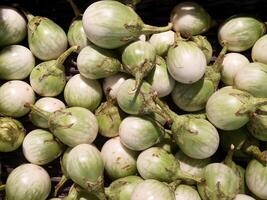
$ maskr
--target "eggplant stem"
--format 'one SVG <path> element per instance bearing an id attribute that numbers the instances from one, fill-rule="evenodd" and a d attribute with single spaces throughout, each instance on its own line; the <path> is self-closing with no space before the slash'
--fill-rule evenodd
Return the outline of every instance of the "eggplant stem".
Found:
<path id="1" fill-rule="evenodd" d="M 175 191 L 177 187 L 181 184 L 182 181 L 180 180 L 176 180 L 168 184 L 169 187 L 174 191 Z"/>
<path id="2" fill-rule="evenodd" d="M 220 72 L 222 68 L 222 64 L 224 59 L 225 54 L 226 54 L 228 49 L 227 45 L 224 45 L 222 49 L 214 63 L 212 67 L 212 69 L 216 72 Z"/>
<path id="3" fill-rule="evenodd" d="M 130 2 L 126 1 L 126 5 L 130 7 L 135 10 L 136 5 L 139 3 L 140 3 L 141 0 L 132 0 L 128 1 Z"/>
<path id="4" fill-rule="evenodd" d="M 79 197 L 78 188 L 75 188 L 78 186 L 75 184 L 73 184 L 69 190 L 68 194 L 69 195 L 65 197 L 64 200 L 78 200 Z"/>
<path id="5" fill-rule="evenodd" d="M 90 192 L 93 194 L 100 200 L 107 200 L 107 196 L 106 198 L 104 187 L 99 190 Z"/>
<path id="6" fill-rule="evenodd" d="M 60 180 L 59 183 L 55 186 L 54 197 L 56 197 L 58 193 L 58 192 L 66 182 L 68 179 L 65 175 L 63 175 Z"/>
<path id="7" fill-rule="evenodd" d="M 225 164 L 228 166 L 232 164 L 233 162 L 233 155 L 235 151 L 235 147 L 232 143 L 230 146 L 230 148 L 228 152 L 224 161 L 224 165 Z"/>
<path id="8" fill-rule="evenodd" d="M 67 0 L 70 4 L 74 12 L 76 18 L 77 17 L 82 16 L 82 15 L 79 8 L 77 6 L 73 1 L 74 0 Z"/>
<path id="9" fill-rule="evenodd" d="M 242 148 L 243 151 L 249 155 L 250 155 L 256 159 L 263 164 L 267 164 L 267 155 L 262 152 L 261 151 L 258 146 L 254 145 L 246 145 L 246 143 L 245 143 Z"/>
<path id="10" fill-rule="evenodd" d="M 141 73 L 136 73 L 135 78 L 135 85 L 133 89 L 131 90 L 134 92 L 140 91 L 139 90 L 141 86 L 143 77 L 142 78 Z"/>
<path id="11" fill-rule="evenodd" d="M 30 108 L 31 111 L 42 117 L 47 120 L 49 120 L 51 113 L 45 111 L 41 109 L 36 106 L 29 103 L 25 103 L 24 107 Z"/>
<path id="12" fill-rule="evenodd" d="M 173 114 L 172 112 L 167 105 L 160 100 L 157 95 L 155 91 L 153 91 L 152 95 L 151 93 L 152 99 L 153 100 L 155 104 L 155 109 L 154 107 L 155 112 L 164 118 L 169 125 L 171 125 L 173 122 L 174 118 L 172 114 Z"/>
<path id="13" fill-rule="evenodd" d="M 29 23 L 34 17 L 34 15 L 33 15 L 28 11 L 22 8 L 20 8 L 21 12 L 25 15 Z"/>
<path id="14" fill-rule="evenodd" d="M 156 99 L 154 100 L 157 105 L 159 105 L 160 108 L 169 116 L 172 121 L 178 117 L 178 115 L 174 112 L 163 102 L 158 98 L 154 98 Z"/>
<path id="15" fill-rule="evenodd" d="M 104 182 L 103 178 L 101 175 L 97 180 L 96 182 L 90 183 L 92 182 L 87 182 L 88 187 L 87 190 L 89 192 L 93 194 L 100 200 L 107 200 L 105 193 Z"/>
<path id="16" fill-rule="evenodd" d="M 62 66 L 68 56 L 73 52 L 78 50 L 79 48 L 79 46 L 73 46 L 71 47 L 64 52 L 58 57 L 56 61 L 57 61 L 57 65 L 55 66 Z"/>
<path id="17" fill-rule="evenodd" d="M 155 107 L 151 107 L 150 111 L 151 109 L 151 111 L 156 113 L 157 114 L 161 116 L 165 119 L 168 124 L 171 124 L 172 122 L 172 121 L 169 116 L 168 114 L 167 114 L 162 110 L 158 108 L 157 107 L 156 105 Z"/>
<path id="18" fill-rule="evenodd" d="M 263 115 L 267 115 L 267 111 L 259 110 L 257 110 L 257 114 Z"/>
<path id="19" fill-rule="evenodd" d="M 150 34 L 163 32 L 171 30 L 173 28 L 173 24 L 172 23 L 168 23 L 168 25 L 163 27 L 159 27 L 150 25 L 144 24 L 141 31 L 144 34 Z"/>
<path id="20" fill-rule="evenodd" d="M 258 107 L 262 106 L 267 105 L 267 99 L 265 98 L 255 98 L 257 99 L 257 103 L 255 103 L 255 106 Z"/>
<path id="21" fill-rule="evenodd" d="M 3 184 L 5 185 L 0 185 L 0 191 L 1 191 L 5 190 L 5 186 L 7 185 Z"/>
<path id="22" fill-rule="evenodd" d="M 107 105 L 110 106 L 111 106 L 115 104 L 115 99 L 112 98 L 110 94 L 110 93 L 112 89 L 109 87 L 108 89 L 107 87 L 106 94 Z"/>
<path id="23" fill-rule="evenodd" d="M 180 32 L 176 32 L 174 38 L 175 36 L 174 41 L 174 45 L 177 46 L 179 41 L 184 41 L 188 40 L 182 37 Z"/>
<path id="24" fill-rule="evenodd" d="M 197 182 L 197 183 L 201 183 L 204 182 L 204 178 L 202 177 L 195 176 L 186 172 L 185 172 L 180 169 L 178 169 L 177 174 L 177 178 L 182 180 L 187 179 L 193 180 Z"/>

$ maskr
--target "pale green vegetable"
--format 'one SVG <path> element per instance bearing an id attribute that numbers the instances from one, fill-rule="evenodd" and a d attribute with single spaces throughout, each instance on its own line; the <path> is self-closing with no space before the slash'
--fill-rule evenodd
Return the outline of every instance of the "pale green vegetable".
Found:
<path id="1" fill-rule="evenodd" d="M 131 199 L 132 200 L 149 200 L 153 199 L 162 200 L 175 200 L 175 196 L 174 191 L 169 188 L 167 184 L 157 181 L 158 180 L 148 179 L 150 180 L 146 180 L 136 186 L 132 194 Z"/>
<path id="2" fill-rule="evenodd" d="M 27 103 L 33 104 L 35 101 L 35 94 L 31 86 L 27 83 L 23 81 L 15 80 L 13 81 L 9 81 L 0 86 L 0 113 L 5 116 L 16 117 L 21 117 L 27 114 L 30 110 L 30 109 L 23 106 Z"/>
<path id="3" fill-rule="evenodd" d="M 104 49 L 101 48 L 93 44 L 89 44 L 89 45 L 82 49 L 79 54 L 77 58 L 77 66 L 80 73 L 83 76 L 90 79 L 98 79 L 108 77 L 117 73 L 123 70 L 122 65 L 115 54 L 111 51 Z"/>
<path id="4" fill-rule="evenodd" d="M 167 68 L 165 60 L 161 57 L 158 56 L 157 55 L 155 68 L 151 71 L 147 78 L 148 83 L 150 83 L 152 87 L 157 93 L 158 97 L 164 97 L 170 94 L 174 87 L 175 83 L 174 79 L 171 77 L 167 70 Z"/>
<path id="5" fill-rule="evenodd" d="M 159 126 L 149 118 L 143 118 L 135 116 L 129 116 L 124 119 L 121 123 L 119 129 L 119 133 L 120 139 L 123 145 L 127 146 L 126 147 L 135 151 L 141 151 L 146 149 L 160 142 L 161 136 L 162 138 L 164 133 L 163 133 Z"/>
<path id="6" fill-rule="evenodd" d="M 207 66 L 206 69 L 205 75 L 198 81 L 192 84 L 188 84 L 182 83 L 177 82 L 173 91 L 172 92 L 172 98 L 174 102 L 177 106 L 183 110 L 188 111 L 199 111 L 205 108 L 205 106 L 210 96 L 216 91 L 219 84 L 221 78 L 220 73 L 224 56 L 227 51 L 227 46 L 225 46 L 221 51 L 215 62 L 211 66 Z"/>
<path id="7" fill-rule="evenodd" d="M 35 65 L 35 59 L 33 55 L 29 49 L 23 46 L 19 45 L 11 45 L 4 48 L 0 51 L 0 79 L 9 80 L 20 80 L 24 79 L 28 77 Z"/>
<path id="8" fill-rule="evenodd" d="M 154 47 L 156 51 L 157 55 L 161 56 L 165 56 L 167 53 L 170 46 L 174 44 L 175 37 L 175 33 L 171 30 L 165 32 L 153 34 L 150 38 L 149 41 Z"/>
<path id="9" fill-rule="evenodd" d="M 72 107 L 75 106 L 83 107 L 89 109 L 90 111 L 94 111 L 99 105 L 101 101 L 102 97 L 102 89 L 100 84 L 97 80 L 93 80 L 87 79 L 83 77 L 79 74 L 77 74 L 71 78 L 67 83 L 64 90 L 64 98 L 68 106 Z"/>
<path id="10" fill-rule="evenodd" d="M 29 104 L 24 105 L 31 109 L 35 113 L 40 116 L 41 116 L 48 121 L 49 129 L 60 141 L 69 146 L 73 147 L 79 144 L 88 143 L 86 144 L 92 143 L 95 139 L 97 135 L 98 130 L 98 126 L 96 118 L 92 112 L 87 109 L 80 107 L 73 107 L 55 111 L 51 113 L 45 111 L 41 109 L 36 106 Z"/>
<path id="11" fill-rule="evenodd" d="M 69 176 L 72 180 L 83 188 L 88 192 L 95 194 L 100 199 L 98 200 L 106 199 L 104 196 L 103 180 L 104 164 L 100 153 L 97 148 L 92 145 L 88 144 L 81 144 L 71 149 L 68 155 L 66 169 Z"/>
<path id="12" fill-rule="evenodd" d="M 246 183 L 250 191 L 258 197 L 262 199 L 267 199 L 267 167 L 265 163 L 261 163 L 258 161 L 254 159 L 255 160 L 251 160 L 247 166 L 246 171 L 245 178 L 246 176 Z M 266 150 L 264 153 L 265 153 L 266 156 Z"/>
<path id="13" fill-rule="evenodd" d="M 0 22 L 0 47 L 5 46 L 13 44 L 16 44 L 22 41 L 26 36 L 27 32 L 26 21 L 25 19 L 15 8 L 7 6 L 0 6 L 1 19 Z"/>
<path id="14" fill-rule="evenodd" d="M 121 142 L 120 137 L 116 137 L 108 140 L 103 146 L 101 150 L 101 154 L 107 174 L 110 178 L 114 180 L 128 176 L 137 174 L 136 160 L 137 158 L 137 152 L 134 151 L 126 148 Z"/>
<path id="15" fill-rule="evenodd" d="M 186 185 L 181 184 L 181 185 L 178 186 L 175 190 L 175 200 L 201 200 L 201 199 L 198 193 L 193 187 Z"/>
<path id="16" fill-rule="evenodd" d="M 84 31 L 84 30 L 81 17 L 82 15 L 76 4 L 72 1 L 74 0 L 68 0 L 74 12 L 75 16 L 75 17 L 71 23 L 68 30 L 67 35 L 68 42 L 70 46 L 79 46 L 79 51 L 90 44 L 92 43 L 88 40 L 88 39 Z"/>
<path id="17" fill-rule="evenodd" d="M 267 49 L 266 50 L 267 45 L 266 44 L 267 40 L 265 39 L 267 39 L 267 35 L 265 35 L 263 36 L 257 40 L 252 49 L 251 54 L 252 59 L 254 62 L 258 62 L 262 63 L 267 64 L 267 59 L 265 53 Z"/>
<path id="18" fill-rule="evenodd" d="M 236 74 L 234 80 L 234 87 L 241 90 L 245 91 L 251 94 L 255 97 L 258 97 L 267 98 L 267 92 L 266 88 L 267 82 L 267 64 L 264 64 L 257 62 L 253 63 L 250 63 L 244 66 L 243 66 L 242 70 L 239 70 Z"/>
<path id="19" fill-rule="evenodd" d="M 84 31 L 82 23 L 82 20 L 74 20 L 71 24 L 68 31 L 67 35 L 68 41 L 71 47 L 72 46 L 79 46 L 79 51 L 80 51 L 85 47 L 89 45 L 91 43 L 87 38 Z"/>
<path id="20" fill-rule="evenodd" d="M 22 148 L 25 158 L 30 162 L 37 165 L 44 165 L 50 162 L 51 162 L 60 156 L 63 151 L 64 147 L 62 143 L 55 138 L 51 133 L 45 130 L 40 129 L 36 129 L 27 134 L 23 142 Z"/>
<path id="21" fill-rule="evenodd" d="M 213 163 L 206 166 L 205 169 L 204 175 L 205 181 L 197 184 L 199 194 L 203 200 L 230 200 L 232 199 L 238 194 L 239 190 L 239 179 L 238 177 L 231 168 L 223 164 L 219 163 Z"/>
<path id="22" fill-rule="evenodd" d="M 184 153 L 188 156 L 192 158 L 199 159 L 204 159 L 209 157 L 213 155 L 217 151 L 219 144 L 219 135 L 215 127 L 208 121 L 204 119 L 198 118 L 194 115 L 190 116 L 183 115 L 185 116 L 178 116 L 174 121 L 171 128 L 172 130 L 173 136 L 177 144 Z"/>
<path id="23" fill-rule="evenodd" d="M 187 179 L 196 181 L 197 182 L 201 182 L 202 178 L 190 174 L 186 172 L 181 170 L 180 167 L 179 163 L 172 154 L 169 153 L 163 149 L 159 147 L 152 147 L 140 153 L 137 159 L 137 167 L 138 171 L 142 178 L 147 179 L 154 179 L 160 181 L 169 183 L 174 181 Z"/>
<path id="24" fill-rule="evenodd" d="M 136 13 L 132 8 L 128 7 L 117 1 L 98 1 L 90 5 L 85 11 L 83 15 L 83 26 L 86 34 L 90 41 L 100 47 L 108 49 L 112 49 L 120 47 L 132 41 L 137 40 L 140 35 L 145 34 L 150 34 L 167 31 L 172 28 L 172 23 L 165 27 L 157 27 L 144 24 L 142 20 Z"/>
<path id="25" fill-rule="evenodd" d="M 167 55 L 167 64 L 168 70 L 171 75 L 176 81 L 187 84 L 191 84 L 201 79 L 205 72 L 207 61 L 205 55 L 201 50 L 201 49 L 197 47 L 195 43 L 190 41 L 177 41 L 176 44 L 171 47 L 170 48 Z"/>
<path id="26" fill-rule="evenodd" d="M 237 197 L 234 198 L 234 200 L 256 200 L 250 196 L 243 194 L 239 194 L 235 196 Z"/>
<path id="27" fill-rule="evenodd" d="M 30 14 L 27 15 L 28 21 L 28 41 L 29 47 L 31 51 L 35 56 L 41 60 L 46 61 L 58 58 L 67 48 L 68 44 L 67 37 L 63 29 L 53 21 L 45 17 L 35 16 L 34 16 Z"/>
<path id="28" fill-rule="evenodd" d="M 204 8 L 198 4 L 194 2 L 183 2 L 175 6 L 171 13 L 171 20 L 174 25 L 174 29 L 176 32 L 180 32 L 182 35 L 187 36 L 199 35 L 207 31 L 211 26 L 211 19 L 210 15 L 206 12 Z"/>
<path id="29" fill-rule="evenodd" d="M 9 175 L 6 184 L 6 189 L 5 187 L 6 195 L 6 199 L 11 200 L 46 200 L 50 192 L 51 188 L 51 182 L 50 178 L 48 174 L 42 167 L 32 164 L 23 164 L 13 170 Z"/>
<path id="30" fill-rule="evenodd" d="M 249 64 L 249 60 L 243 55 L 239 53 L 227 53 L 224 57 L 222 65 L 221 78 L 221 79 L 225 85 L 230 85 L 230 86 L 234 85 L 234 78 L 237 72 L 241 71 L 245 65 Z"/>
<path id="31" fill-rule="evenodd" d="M 265 99 L 257 98 L 253 97 L 252 95 L 248 93 L 234 88 L 230 86 L 224 87 L 215 92 L 209 99 L 206 105 L 206 111 L 207 117 L 212 124 L 219 128 L 223 130 L 235 130 L 240 128 L 246 124 L 249 121 L 250 113 L 253 113 L 262 103 L 266 101 Z"/>
<path id="32" fill-rule="evenodd" d="M 265 24 L 262 22 L 256 19 L 257 18 L 243 16 L 241 17 L 235 16 L 237 17 L 232 17 L 228 19 L 223 23 L 218 32 L 218 39 L 220 43 L 222 46 L 227 45 L 229 50 L 231 51 L 240 52 L 247 50 L 252 47 L 257 40 L 263 35 L 264 35 L 266 31 Z"/>

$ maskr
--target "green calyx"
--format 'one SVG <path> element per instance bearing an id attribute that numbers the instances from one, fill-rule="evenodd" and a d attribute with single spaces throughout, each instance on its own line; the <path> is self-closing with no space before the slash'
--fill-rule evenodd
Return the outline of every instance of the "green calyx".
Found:
<path id="1" fill-rule="evenodd" d="M 250 116 L 250 120 L 248 124 L 247 123 L 247 127 L 251 134 L 256 138 L 262 141 L 267 141 L 267 116 L 266 114 L 267 110 L 267 105 L 263 105 L 265 106 L 259 106 L 255 112 Z"/>
<path id="2" fill-rule="evenodd" d="M 221 73 L 222 65 L 224 57 L 227 52 L 227 46 L 225 45 L 218 56 L 216 60 L 212 66 L 208 66 L 206 71 L 205 74 L 205 79 L 212 81 L 214 83 L 214 87 L 216 91 L 221 78 Z"/>
<path id="3" fill-rule="evenodd" d="M 54 195 L 53 193 L 54 197 L 56 197 L 59 191 L 67 181 L 69 179 L 63 174 L 60 180 L 56 186 L 55 185 Z"/>
<path id="4" fill-rule="evenodd" d="M 252 144 L 251 145 L 249 141 L 246 141 L 242 146 L 242 151 L 243 151 L 247 154 L 251 156 L 260 162 L 265 165 L 267 164 L 267 154 L 266 152 L 262 152 L 259 148 L 258 146 Z"/>
<path id="5" fill-rule="evenodd" d="M 7 152 L 12 151 L 18 148 L 21 144 L 25 135 L 25 130 L 22 124 L 18 121 L 14 119 L 6 117 L 1 117 L 0 120 L 0 152 Z"/>
<path id="6" fill-rule="evenodd" d="M 51 131 L 53 131 L 58 128 L 60 129 L 64 129 L 71 128 L 74 124 L 75 123 L 71 123 L 72 113 L 65 110 L 61 110 L 54 112 L 51 116 L 48 121 L 49 126 Z"/>
<path id="7" fill-rule="evenodd" d="M 34 34 L 35 31 L 38 27 L 42 21 L 46 19 L 45 17 L 38 16 L 34 16 L 30 14 L 27 14 L 28 23 L 27 28 L 28 26 L 28 34 L 30 35 Z"/>
<path id="8" fill-rule="evenodd" d="M 208 63 L 209 63 L 212 57 L 212 53 L 213 53 L 211 44 L 209 42 L 206 38 L 205 36 L 198 35 L 190 37 L 190 41 L 191 40 L 202 50 L 205 55 L 207 62 Z"/>
<path id="9" fill-rule="evenodd" d="M 154 68 L 156 60 L 156 52 L 154 48 L 150 43 L 141 41 L 138 41 L 133 43 L 126 47 L 122 55 L 122 58 L 123 66 L 127 72 L 133 75 L 136 79 L 136 85 L 134 89 L 135 90 L 137 90 L 140 86 L 142 79 L 147 76 L 150 71 Z"/>
<path id="10" fill-rule="evenodd" d="M 128 177 L 120 178 L 112 182 L 109 186 L 105 188 L 105 193 L 108 199 L 111 200 L 129 200 L 131 199 L 131 195 L 134 189 L 139 183 L 143 182 L 143 179 L 138 176 L 126 176 Z"/>
<path id="11" fill-rule="evenodd" d="M 125 30 L 132 34 L 130 35 L 132 36 L 125 37 L 120 40 L 126 43 L 130 42 L 136 39 L 142 34 L 149 35 L 149 34 L 158 33 L 170 30 L 172 29 L 173 25 L 174 24 L 170 23 L 166 26 L 162 27 L 158 27 L 149 25 L 143 23 L 141 19 L 138 17 L 139 18 L 139 22 L 135 22 L 135 21 L 132 23 L 125 23 L 124 26 Z"/>
<path id="12" fill-rule="evenodd" d="M 87 186 L 86 191 L 87 191 L 94 195 L 100 200 L 105 200 L 107 199 L 104 191 L 104 180 L 103 176 L 99 176 L 99 177 L 96 182 L 90 183 L 91 182 L 87 182 Z"/>
<path id="13" fill-rule="evenodd" d="M 76 184 L 73 184 L 70 189 L 68 195 L 69 196 L 67 196 L 62 200 L 78 200 L 82 199 L 99 200 L 103 200 L 107 199 L 105 197 L 101 198 L 99 198 L 93 194 L 91 193 L 89 193 Z"/>
<path id="14" fill-rule="evenodd" d="M 121 86 L 117 96 L 117 100 L 118 104 L 123 111 L 129 114 L 138 115 L 143 115 L 155 113 L 159 115 L 165 119 L 167 123 L 171 123 L 171 121 L 170 117 L 161 107 L 158 103 L 162 101 L 157 97 L 157 96 L 156 92 L 151 88 L 151 85 L 146 82 L 143 81 L 137 91 L 133 91 L 136 85 L 136 83 L 134 79 L 127 79 Z"/>
<path id="15" fill-rule="evenodd" d="M 108 98 L 108 100 L 100 105 L 95 112 L 95 115 L 97 119 L 99 126 L 99 133 L 104 136 L 109 137 L 113 137 L 118 135 L 119 131 L 119 127 L 122 120 L 122 118 L 118 107 L 113 104 L 115 103 L 114 100 L 112 98 Z"/>
<path id="16" fill-rule="evenodd" d="M 241 115 L 249 115 L 255 112 L 260 106 L 267 105 L 267 98 L 258 98 L 254 97 L 250 94 L 249 93 L 237 90 L 235 90 L 240 92 L 232 92 L 234 93 L 229 92 L 228 95 L 233 96 L 239 100 L 243 105 L 243 106 L 234 114 L 238 116 Z M 225 91 L 227 91 L 226 89 Z"/>

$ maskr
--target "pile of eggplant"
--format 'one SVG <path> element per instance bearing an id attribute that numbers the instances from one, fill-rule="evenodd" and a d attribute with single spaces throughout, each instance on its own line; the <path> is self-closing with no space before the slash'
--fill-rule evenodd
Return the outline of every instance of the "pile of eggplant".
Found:
<path id="1" fill-rule="evenodd" d="M 64 30 L 52 20 L 44 16 L 35 16 L 24 9 L 0 5 L 0 156 L 16 151 L 21 152 L 25 160 L 23 164 L 16 166 L 5 179 L 0 179 L 0 190 L 5 200 L 181 200 L 267 200 L 267 39 L 265 22 L 250 16 L 238 15 L 225 19 L 223 23 L 216 22 L 201 5 L 194 2 L 183 2 L 176 5 L 169 16 L 169 24 L 159 27 L 146 24 L 134 9 L 140 1 L 124 0 L 120 1 L 106 0 L 95 1 L 81 12 L 72 0 L 68 0 L 74 11 L 75 17 L 71 23 L 68 30 Z M 51 163 L 60 163 L 61 168 L 55 169 L 63 175 L 57 185 L 53 184 L 47 166 Z M 211 29 L 216 30 L 219 52 L 214 50 L 207 35 Z M 77 73 L 69 77 L 67 72 L 72 65 Z M 0 177 L 5 164 L 0 158 Z M 67 192 L 62 192 L 63 188 L 68 188 Z M 28 131 L 29 123 L 32 128 Z"/>

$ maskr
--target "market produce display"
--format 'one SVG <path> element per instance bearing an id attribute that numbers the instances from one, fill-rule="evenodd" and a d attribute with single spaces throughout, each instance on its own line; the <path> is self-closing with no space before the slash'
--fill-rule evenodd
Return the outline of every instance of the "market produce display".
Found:
<path id="1" fill-rule="evenodd" d="M 249 15 L 236 15 L 217 22 L 202 5 L 194 2 L 178 2 L 169 14 L 169 22 L 163 26 L 147 25 L 136 10 L 142 0 L 99 0 L 88 4 L 86 9 L 80 10 L 73 0 L 66 0 L 66 4 L 72 7 L 75 15 L 67 30 L 46 16 L 40 16 L 16 5 L 12 6 L 0 5 L 0 199 L 11 200 L 267 200 L 267 46 L 266 23 L 260 19 Z M 19 159 L 12 155 L 20 156 L 23 160 L 9 168 L 6 159 Z M 216 33 L 216 39 L 210 37 L 209 30 Z"/>

